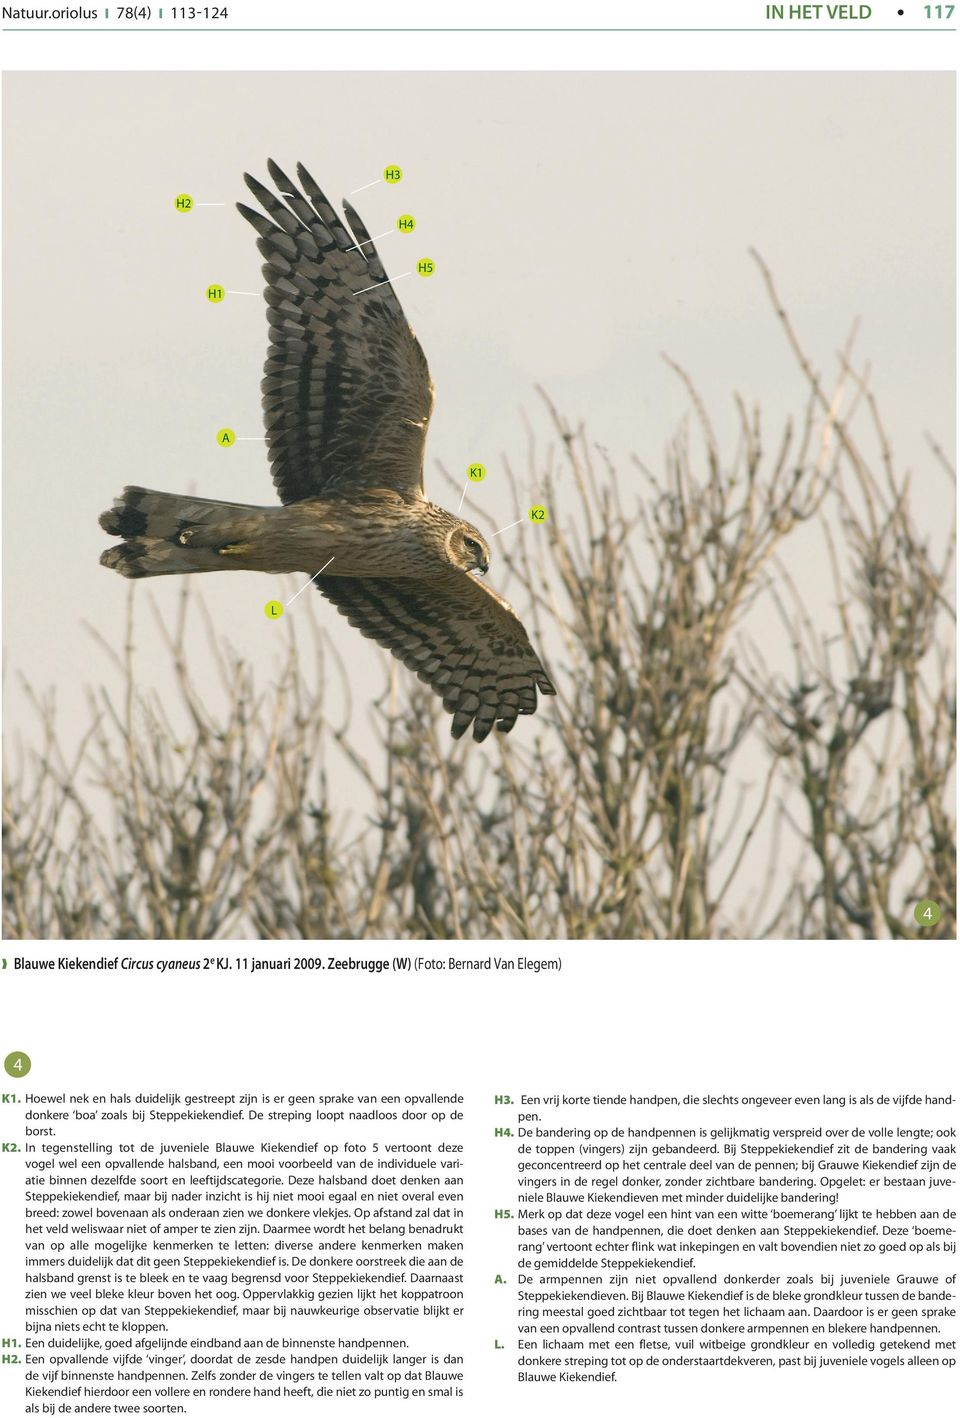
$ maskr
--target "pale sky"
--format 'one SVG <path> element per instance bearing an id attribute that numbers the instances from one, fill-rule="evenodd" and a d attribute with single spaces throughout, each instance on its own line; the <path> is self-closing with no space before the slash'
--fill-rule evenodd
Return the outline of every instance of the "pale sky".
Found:
<path id="1" fill-rule="evenodd" d="M 402 279 L 396 290 L 425 350 L 438 393 L 427 449 L 427 495 L 456 506 L 434 463 L 459 474 L 477 459 L 491 470 L 477 497 L 503 523 L 513 516 L 500 459 L 525 467 L 529 419 L 544 447 L 551 433 L 533 386 L 540 382 L 573 424 L 583 419 L 629 480 L 631 452 L 656 471 L 688 400 L 659 355 L 666 351 L 693 374 L 721 435 L 734 430 L 733 391 L 761 404 L 771 438 L 803 405 L 804 389 L 746 248 L 764 253 L 811 357 L 827 374 L 854 318 L 898 459 L 917 468 L 915 509 L 936 535 L 949 521 L 953 495 L 924 450 L 925 429 L 949 447 L 954 407 L 953 75 L 942 73 L 380 73 L 136 73 L 8 73 L 4 79 L 5 355 L 4 589 L 7 733 L 32 730 L 16 675 L 56 688 L 65 727 L 83 712 L 83 686 L 109 678 L 109 668 L 79 628 L 85 618 L 119 646 L 128 583 L 97 564 L 108 540 L 96 520 L 125 482 L 237 501 L 273 501 L 263 443 L 217 448 L 217 428 L 258 436 L 266 324 L 260 295 L 207 304 L 208 283 L 259 293 L 261 261 L 249 227 L 235 211 L 245 169 L 265 179 L 268 155 L 290 172 L 301 159 L 333 201 L 375 180 L 387 162 L 404 167 L 402 186 L 375 185 L 352 198 L 372 234 L 412 212 L 418 230 L 379 243 L 388 272 L 395 277 L 430 255 L 437 275 Z M 251 572 L 195 578 L 213 617 L 266 683 L 277 658 L 277 631 L 261 610 L 277 583 Z M 329 630 L 350 663 L 359 702 L 382 687 L 384 655 L 323 604 Z M 148 663 L 159 642 L 143 603 L 138 635 L 145 679 L 164 685 L 164 667 Z M 159 578 L 137 592 L 172 620 L 180 578 Z M 182 217 L 172 203 L 181 190 L 210 205 Z M 811 589 L 823 583 L 820 566 L 809 565 Z"/>

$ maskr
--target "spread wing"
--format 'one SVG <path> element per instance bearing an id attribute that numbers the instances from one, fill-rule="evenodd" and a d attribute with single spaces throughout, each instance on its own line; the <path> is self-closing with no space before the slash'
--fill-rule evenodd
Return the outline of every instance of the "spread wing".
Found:
<path id="1" fill-rule="evenodd" d="M 303 166 L 297 166 L 303 192 L 270 160 L 269 172 L 285 202 L 248 174 L 245 181 L 272 220 L 238 202 L 238 209 L 259 233 L 258 248 L 264 257 L 270 343 L 261 386 L 268 452 L 274 482 L 284 504 L 316 496 L 334 497 L 373 487 L 389 488 L 408 498 L 421 494 L 424 445 L 434 395 L 425 357 L 405 317 L 366 228 L 348 203 L 343 203 L 352 231 L 343 223 Z"/>
<path id="2" fill-rule="evenodd" d="M 510 732 L 519 714 L 533 714 L 537 707 L 537 690 L 548 696 L 556 692 L 521 623 L 506 601 L 470 574 L 452 569 L 427 580 L 322 577 L 317 587 L 358 630 L 387 648 L 443 699 L 444 709 L 453 714 L 452 735 L 458 739 L 472 723 L 476 741 L 485 740 L 495 722 L 499 732 Z"/>

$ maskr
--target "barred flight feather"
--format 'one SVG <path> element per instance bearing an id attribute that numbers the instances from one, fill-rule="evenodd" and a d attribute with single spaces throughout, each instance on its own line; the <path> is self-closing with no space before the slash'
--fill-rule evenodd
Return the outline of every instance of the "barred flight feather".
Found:
<path id="1" fill-rule="evenodd" d="M 356 628 L 388 649 L 443 698 L 444 709 L 453 714 L 452 735 L 459 738 L 472 723 L 474 740 L 483 741 L 495 725 L 499 732 L 509 732 L 519 716 L 536 712 L 538 688 L 544 695 L 556 694 L 519 620 L 505 601 L 469 574 L 452 571 L 425 582 L 323 576 L 316 586 Z"/>

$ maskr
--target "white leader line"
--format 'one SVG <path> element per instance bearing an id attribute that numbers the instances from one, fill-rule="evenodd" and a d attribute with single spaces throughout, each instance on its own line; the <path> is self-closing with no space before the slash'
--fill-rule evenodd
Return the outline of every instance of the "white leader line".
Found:
<path id="1" fill-rule="evenodd" d="M 385 284 L 389 284 L 412 274 L 412 272 L 406 272 L 370 286 L 354 292 L 353 294 L 357 295 L 379 287 Z"/>
<path id="2" fill-rule="evenodd" d="M 295 594 L 286 604 L 287 609 L 292 604 L 295 599 L 311 584 L 315 581 L 318 576 L 330 565 L 335 558 L 332 556 L 316 574 L 302 587 Z"/>

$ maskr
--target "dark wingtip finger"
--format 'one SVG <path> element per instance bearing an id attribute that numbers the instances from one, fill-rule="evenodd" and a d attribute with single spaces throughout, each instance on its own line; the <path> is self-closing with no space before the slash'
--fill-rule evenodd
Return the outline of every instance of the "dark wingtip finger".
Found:
<path id="1" fill-rule="evenodd" d="M 302 224 L 284 204 L 265 186 L 249 174 L 245 173 L 244 178 L 245 183 L 269 215 L 284 231 L 293 236 L 302 231 Z"/>
<path id="2" fill-rule="evenodd" d="M 348 200 L 344 199 L 342 205 L 350 226 L 354 234 L 361 253 L 364 257 L 373 276 L 380 280 L 388 279 L 384 266 L 374 243 L 363 221 Z"/>
<path id="3" fill-rule="evenodd" d="M 290 179 L 272 158 L 268 158 L 267 165 L 270 176 L 283 196 L 291 196 L 298 197 L 302 195 Z"/>
<path id="4" fill-rule="evenodd" d="M 257 231 L 262 236 L 267 237 L 277 232 L 278 228 L 260 213 L 238 201 L 235 206 L 240 213 Z"/>
<path id="5" fill-rule="evenodd" d="M 329 229 L 342 250 L 347 250 L 355 244 L 353 237 L 346 229 L 336 211 L 311 175 L 302 163 L 297 163 L 298 176 L 306 193 L 323 222 Z"/>
<path id="6" fill-rule="evenodd" d="M 472 719 L 471 715 L 464 713 L 458 713 L 454 715 L 451 724 L 451 736 L 455 739 L 459 739 L 463 736 L 470 724 Z"/>

